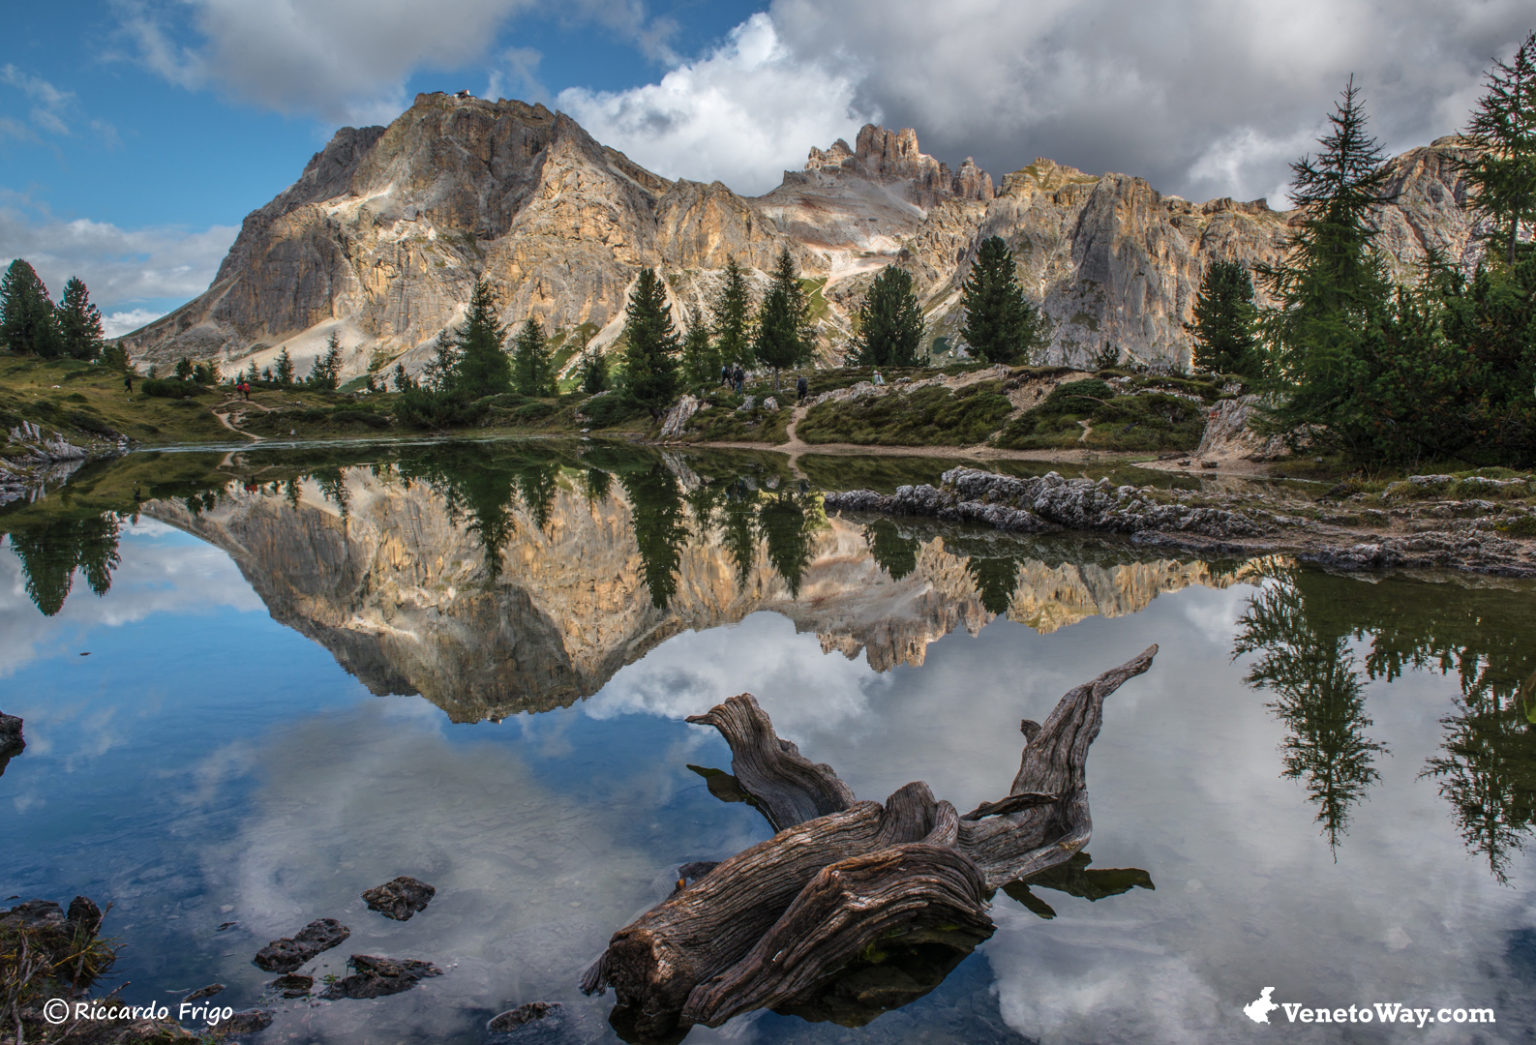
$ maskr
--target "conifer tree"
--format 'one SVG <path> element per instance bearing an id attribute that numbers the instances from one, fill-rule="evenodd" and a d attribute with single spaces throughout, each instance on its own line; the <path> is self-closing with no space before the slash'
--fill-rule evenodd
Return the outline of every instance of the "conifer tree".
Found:
<path id="1" fill-rule="evenodd" d="M 488 283 L 483 279 L 477 279 L 465 321 L 456 331 L 454 339 L 457 355 L 449 381 L 452 391 L 466 393 L 474 398 L 510 391 L 512 384 L 512 369 L 504 349 L 507 331 L 496 319 L 497 304 Z"/>
<path id="2" fill-rule="evenodd" d="M 1204 273 L 1194 311 L 1194 322 L 1186 326 L 1194 339 L 1193 364 L 1198 369 L 1214 372 L 1258 376 L 1260 367 L 1255 330 L 1257 312 L 1253 303 L 1254 293 L 1251 278 L 1241 264 L 1233 261 L 1216 261 Z"/>
<path id="3" fill-rule="evenodd" d="M 960 336 L 980 358 L 992 363 L 1026 362 L 1049 342 L 1047 323 L 1037 308 L 1026 299 L 1017 278 L 1013 254 L 1001 237 L 991 236 L 981 243 L 973 266 L 963 285 L 963 306 L 967 315 Z"/>
<path id="4" fill-rule="evenodd" d="M 100 310 L 90 301 L 86 285 L 76 277 L 71 277 L 66 284 L 63 296 L 54 313 L 60 353 L 69 357 L 85 360 L 96 359 L 104 345 Z"/>
<path id="5" fill-rule="evenodd" d="M 809 307 L 790 253 L 785 248 L 777 261 L 771 286 L 760 307 L 753 346 L 754 354 L 759 362 L 775 369 L 775 390 L 779 387 L 781 370 L 810 359 L 813 337 L 809 316 Z"/>
<path id="6" fill-rule="evenodd" d="M 710 338 L 710 333 L 698 306 L 693 304 L 689 311 L 688 322 L 683 340 L 682 365 L 685 383 L 694 386 L 718 382 L 721 365 L 721 361 Z"/>
<path id="7" fill-rule="evenodd" d="M 341 349 L 338 335 L 333 331 L 328 339 L 326 351 L 315 359 L 308 382 L 311 386 L 324 391 L 335 391 L 338 387 L 341 362 Z"/>
<path id="8" fill-rule="evenodd" d="M 556 394 L 555 377 L 547 340 L 543 326 L 530 317 L 519 330 L 514 340 L 512 359 L 512 377 L 514 389 L 521 394 L 529 396 L 551 396 Z"/>
<path id="9" fill-rule="evenodd" d="M 53 307 L 46 288 L 32 267 L 25 260 L 18 258 L 11 262 L 0 282 L 0 344 L 17 354 L 51 357 L 58 354 Z"/>
<path id="10" fill-rule="evenodd" d="M 295 377 L 295 371 L 293 362 L 287 346 L 283 347 L 276 361 L 275 377 L 278 384 L 284 387 L 289 387 L 293 385 Z"/>
<path id="11" fill-rule="evenodd" d="M 645 406 L 654 417 L 659 417 L 677 391 L 678 375 L 674 357 L 679 347 L 677 334 L 671 320 L 664 284 L 652 268 L 642 269 L 627 304 L 625 334 L 627 341 L 625 356 L 626 389 L 630 397 Z"/>
<path id="12" fill-rule="evenodd" d="M 395 391 L 402 393 L 406 391 L 414 386 L 402 363 L 397 362 L 393 371 L 393 386 Z"/>
<path id="13" fill-rule="evenodd" d="M 434 356 L 424 365 L 422 385 L 427 389 L 435 392 L 444 393 L 448 391 L 452 375 L 456 366 L 459 354 L 452 332 L 446 328 L 441 330 L 434 343 Z"/>
<path id="14" fill-rule="evenodd" d="M 906 367 L 917 365 L 925 327 L 920 307 L 912 288 L 910 273 L 894 265 L 887 265 L 875 278 L 859 312 L 859 329 L 854 346 L 854 360 L 861 365 Z"/>
<path id="15" fill-rule="evenodd" d="M 1462 165 L 1465 176 L 1473 191 L 1471 204 L 1477 213 L 1492 220 L 1504 237 L 1506 262 L 1513 266 L 1520 228 L 1536 220 L 1536 32 L 1531 32 L 1516 50 L 1510 62 L 1496 61 L 1487 75 L 1487 88 L 1470 120 L 1466 136 L 1477 151 L 1475 157 Z"/>
<path id="16" fill-rule="evenodd" d="M 584 350 L 578 378 L 582 391 L 590 396 L 606 390 L 609 385 L 609 377 L 607 360 L 603 353 L 589 347 Z"/>
<path id="17" fill-rule="evenodd" d="M 711 318 L 716 347 L 722 363 L 750 365 L 752 344 L 751 313 L 750 295 L 745 276 L 734 257 L 728 257 L 724 275 L 724 283 L 711 305 Z"/>
<path id="18" fill-rule="evenodd" d="M 1287 256 L 1280 265 L 1257 267 L 1277 302 L 1263 321 L 1278 376 L 1292 392 L 1276 417 L 1284 428 L 1295 432 L 1305 425 L 1325 425 L 1329 438 L 1354 453 L 1365 450 L 1364 434 L 1375 422 L 1370 403 L 1361 397 L 1372 373 L 1372 339 L 1391 306 L 1390 288 L 1383 265 L 1371 242 L 1376 234 L 1375 211 L 1390 199 L 1383 150 L 1365 131 L 1366 118 L 1359 90 L 1350 79 L 1330 118 L 1332 129 L 1320 142 L 1322 152 L 1294 163 L 1292 199 L 1305 216 L 1291 237 Z"/>

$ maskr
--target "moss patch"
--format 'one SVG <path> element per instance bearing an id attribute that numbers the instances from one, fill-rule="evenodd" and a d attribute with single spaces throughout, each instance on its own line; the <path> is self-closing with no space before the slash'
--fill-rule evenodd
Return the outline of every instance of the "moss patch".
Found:
<path id="1" fill-rule="evenodd" d="M 957 390 L 935 386 L 847 402 L 821 403 L 809 410 L 796 432 L 807 443 L 843 442 L 864 445 L 971 445 L 985 441 L 1011 411 L 1011 404 L 1002 391 L 1001 381 L 985 381 Z"/>

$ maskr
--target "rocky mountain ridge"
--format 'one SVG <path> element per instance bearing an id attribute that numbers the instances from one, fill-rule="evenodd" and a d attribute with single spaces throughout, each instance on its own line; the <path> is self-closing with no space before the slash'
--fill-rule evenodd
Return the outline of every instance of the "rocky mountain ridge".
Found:
<path id="1" fill-rule="evenodd" d="M 345 471 L 343 505 L 312 481 L 300 483 L 291 502 L 280 494 L 231 487 L 215 508 L 194 514 L 181 501 L 150 501 L 142 511 L 227 551 L 276 619 L 317 641 L 374 693 L 418 693 L 461 722 L 566 706 L 599 690 L 615 673 L 676 633 L 733 624 L 760 610 L 781 614 L 819 637 L 823 651 L 865 657 L 875 671 L 922 663 L 929 645 L 961 626 L 974 633 L 994 618 L 962 553 L 940 536 L 914 537 L 911 569 L 896 578 L 878 563 L 860 523 L 833 516 L 815 530 L 797 595 L 774 569 L 766 545 L 758 544 L 746 575 L 740 574 L 721 533 L 689 514 L 690 539 L 676 561 L 677 588 L 664 608 L 650 596 L 636 536 L 635 506 L 618 486 L 596 501 L 567 479 L 559 481 L 542 524 L 522 507 L 493 573 L 474 527 L 429 484 L 392 482 L 358 467 Z M 1141 610 L 1159 594 L 1195 585 L 1220 587 L 1257 576 L 1257 562 L 1218 567 L 1204 560 L 1123 551 L 1104 558 L 1013 561 L 1006 616 L 1046 633 L 1093 615 L 1118 616 Z"/>
<path id="2" fill-rule="evenodd" d="M 286 346 L 303 374 L 333 332 L 345 347 L 344 377 L 386 360 L 420 370 L 439 331 L 460 321 L 476 277 L 490 281 L 508 324 L 532 317 L 546 325 L 564 362 L 586 343 L 608 350 L 620 336 L 627 292 L 640 267 L 657 266 L 668 283 L 680 325 L 687 305 L 707 303 L 730 256 L 761 286 L 780 250 L 789 249 L 812 291 L 823 363 L 841 358 L 860 301 L 874 273 L 891 262 L 911 270 L 941 357 L 959 345 L 960 289 L 982 238 L 1000 234 L 1014 249 L 1023 284 L 1054 324 L 1051 359 L 1080 365 L 1112 344 L 1142 362 L 1187 363 L 1189 322 L 1202 271 L 1212 260 L 1273 261 L 1281 256 L 1293 214 L 1225 198 L 1197 204 L 1158 192 L 1146 180 L 1122 174 L 1092 175 L 1039 158 L 997 184 L 968 159 L 957 171 L 920 151 L 916 132 L 865 126 L 855 141 L 811 149 L 807 164 L 761 198 L 740 197 L 722 184 L 664 179 L 596 141 L 571 118 L 538 105 L 426 94 L 387 128 L 341 129 L 287 190 L 249 215 L 207 293 L 122 340 L 140 367 L 185 357 L 218 359 L 226 371 L 270 364 Z M 1468 263 L 1479 253 L 1455 161 L 1458 141 L 1443 139 L 1391 161 L 1398 201 L 1381 214 L 1381 242 L 1399 275 L 1408 276 L 1430 248 Z"/>

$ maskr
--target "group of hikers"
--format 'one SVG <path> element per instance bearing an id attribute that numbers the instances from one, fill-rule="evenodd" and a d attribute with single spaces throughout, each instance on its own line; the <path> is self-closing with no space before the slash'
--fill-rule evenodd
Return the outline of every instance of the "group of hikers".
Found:
<path id="1" fill-rule="evenodd" d="M 745 378 L 745 372 L 739 363 L 733 364 L 727 363 L 722 365 L 720 383 L 740 394 L 743 390 Z M 796 385 L 798 401 L 803 403 L 808 394 L 808 379 L 802 374 L 797 379 Z"/>

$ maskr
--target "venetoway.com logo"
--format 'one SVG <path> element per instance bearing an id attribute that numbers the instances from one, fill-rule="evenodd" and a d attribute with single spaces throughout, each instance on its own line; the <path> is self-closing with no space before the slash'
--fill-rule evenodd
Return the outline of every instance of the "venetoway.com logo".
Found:
<path id="1" fill-rule="evenodd" d="M 1366 1004 L 1353 1004 L 1347 1007 L 1318 1008 L 1290 1002 L 1274 1002 L 1273 997 L 1274 987 L 1264 987 L 1257 999 L 1243 1006 L 1242 1011 L 1255 1023 L 1270 1024 L 1272 1014 L 1278 1009 L 1289 1023 L 1371 1023 L 1406 1024 L 1423 1028 L 1431 1024 L 1492 1024 L 1496 1022 L 1494 1010 L 1489 1008 L 1439 1007 L 1416 1007 L 1402 1002 L 1377 1002 Z"/>

